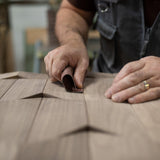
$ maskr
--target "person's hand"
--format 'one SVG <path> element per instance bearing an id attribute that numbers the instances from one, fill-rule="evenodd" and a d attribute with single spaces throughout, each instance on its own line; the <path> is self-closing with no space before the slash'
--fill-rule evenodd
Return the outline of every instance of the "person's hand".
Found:
<path id="1" fill-rule="evenodd" d="M 127 100 L 128 100 L 129 103 L 139 103 L 148 101 L 160 98 L 160 59 L 159 57 L 149 56 L 133 62 L 126 64 L 117 75 L 114 80 L 113 83 L 110 88 L 106 91 L 105 95 L 107 98 L 111 98 L 113 101 L 118 102 L 123 102 Z"/>
<path id="2" fill-rule="evenodd" d="M 44 59 L 45 64 L 46 66 L 46 70 L 51 78 L 51 79 L 53 82 L 57 81 L 61 81 L 61 75 L 63 71 L 67 66 L 71 66 L 74 70 L 74 79 L 75 83 L 78 88 L 83 88 L 83 83 L 87 69 L 89 64 L 89 60 L 87 52 L 86 47 L 81 45 L 75 44 L 67 44 L 55 49 L 48 53 Z"/>

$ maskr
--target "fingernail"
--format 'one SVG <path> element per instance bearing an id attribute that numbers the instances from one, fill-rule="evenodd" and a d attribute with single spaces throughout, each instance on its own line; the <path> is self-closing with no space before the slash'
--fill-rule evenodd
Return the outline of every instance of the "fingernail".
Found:
<path id="1" fill-rule="evenodd" d="M 111 98 L 111 94 L 112 95 L 110 90 L 108 90 L 105 94 L 106 99 L 107 98 Z"/>
<path id="2" fill-rule="evenodd" d="M 112 98 L 113 101 L 116 102 L 120 102 L 119 96 L 115 95 L 113 95 Z"/>
<path id="3" fill-rule="evenodd" d="M 135 101 L 134 97 L 128 99 L 129 103 L 134 103 Z"/>

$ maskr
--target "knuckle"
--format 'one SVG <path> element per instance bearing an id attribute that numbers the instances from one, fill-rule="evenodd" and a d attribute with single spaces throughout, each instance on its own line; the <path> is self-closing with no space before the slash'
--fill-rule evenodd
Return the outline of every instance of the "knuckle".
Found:
<path id="1" fill-rule="evenodd" d="M 83 66 L 80 68 L 80 72 L 82 73 L 86 72 L 87 68 Z"/>
<path id="2" fill-rule="evenodd" d="M 143 82 L 139 84 L 138 84 L 137 88 L 140 93 L 143 92 L 144 92 L 145 88 Z"/>
<path id="3" fill-rule="evenodd" d="M 132 72 L 132 79 L 134 77 L 136 79 L 141 76 L 142 76 L 142 73 L 138 72 L 134 72 L 133 74 Z"/>
<path id="4" fill-rule="evenodd" d="M 139 77 L 143 77 L 143 73 L 139 72 L 133 72 L 130 77 L 129 80 L 132 84 L 136 84 L 139 80 L 140 79 L 142 79 Z"/>
<path id="5" fill-rule="evenodd" d="M 124 66 L 126 72 L 129 73 L 133 72 L 133 63 L 131 62 L 127 64 Z"/>
<path id="6" fill-rule="evenodd" d="M 52 76 L 54 77 L 58 77 L 60 74 L 59 70 L 55 68 L 56 69 L 52 70 Z"/>
<path id="7" fill-rule="evenodd" d="M 47 56 L 49 59 L 53 57 L 54 57 L 55 53 L 56 53 L 56 49 L 53 50 L 49 52 L 48 52 Z"/>
<path id="8" fill-rule="evenodd" d="M 137 76 L 136 78 L 133 74 L 132 77 L 131 75 L 127 82 L 128 83 L 132 85 L 132 84 L 136 84 L 137 82 Z"/>
<path id="9" fill-rule="evenodd" d="M 82 60 L 84 68 L 86 68 L 90 65 L 89 64 L 88 60 L 84 59 L 83 62 Z"/>
<path id="10" fill-rule="evenodd" d="M 46 55 L 44 58 L 44 62 L 47 63 L 48 59 L 48 57 Z"/>
<path id="11" fill-rule="evenodd" d="M 48 56 L 54 53 L 52 52 L 54 51 L 49 51 L 48 54 Z"/>

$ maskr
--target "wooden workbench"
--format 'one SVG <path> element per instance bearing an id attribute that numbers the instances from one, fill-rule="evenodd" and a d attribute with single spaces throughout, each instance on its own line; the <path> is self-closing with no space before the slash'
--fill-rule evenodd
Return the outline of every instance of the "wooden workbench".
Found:
<path id="1" fill-rule="evenodd" d="M 64 87 L 60 84 L 54 84 L 50 82 L 47 75 L 43 74 L 36 74 L 21 72 L 13 72 L 15 73 L 0 74 L 0 160 L 108 160 L 160 160 L 160 100 L 153 101 L 145 103 L 133 105 L 126 103 L 113 103 L 111 100 L 105 99 L 104 94 L 105 90 L 109 87 L 113 79 L 113 75 L 107 74 L 92 74 L 88 75 L 85 81 L 85 88 L 84 93 L 70 93 L 65 91 Z"/>

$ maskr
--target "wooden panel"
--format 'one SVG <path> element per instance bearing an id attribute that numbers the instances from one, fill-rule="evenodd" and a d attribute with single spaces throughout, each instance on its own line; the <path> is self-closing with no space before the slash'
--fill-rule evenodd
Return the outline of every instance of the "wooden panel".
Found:
<path id="1" fill-rule="evenodd" d="M 79 93 L 76 93 L 66 92 L 64 86 L 62 84 L 58 83 L 52 83 L 49 79 L 44 90 L 45 95 L 46 94 L 51 95 L 53 96 L 61 99 L 71 100 L 75 101 L 73 100 L 84 100 L 84 98 L 83 94 Z"/>
<path id="2" fill-rule="evenodd" d="M 13 85 L 16 80 L 14 79 L 10 79 L 12 80 L 0 80 L 0 98 L 6 93 L 9 88 Z"/>
<path id="3" fill-rule="evenodd" d="M 92 80 L 88 80 L 86 88 L 84 93 L 87 107 L 89 126 L 93 127 L 98 129 L 97 133 L 91 133 L 89 138 L 91 154 L 92 159 L 95 160 L 99 159 L 104 160 L 108 157 L 110 159 L 115 160 L 124 159 L 122 160 L 135 159 L 141 159 L 147 160 L 160 158 L 158 151 L 157 145 L 155 145 L 149 137 L 147 131 L 142 125 L 142 124 L 137 118 L 130 104 L 124 103 L 115 103 L 110 100 L 105 98 L 104 95 L 105 90 L 111 85 L 112 79 L 108 78 L 108 79 L 103 78 L 97 79 Z"/>
<path id="4" fill-rule="evenodd" d="M 88 134 L 86 133 L 79 133 L 77 134 L 70 134 L 72 135 L 62 137 L 59 139 L 54 140 L 50 139 L 50 140 L 37 143 L 29 144 L 23 147 L 23 151 L 19 153 L 19 154 L 16 159 L 17 160 L 90 160 L 89 154 L 88 141 Z"/>
<path id="5" fill-rule="evenodd" d="M 89 140 L 89 146 L 92 159 L 93 160 L 99 160 L 97 159 L 104 160 L 108 159 L 115 160 L 152 160 L 150 159 L 159 160 L 160 158 L 160 154 L 159 152 L 160 148 L 156 145 L 154 145 L 151 141 L 146 138 L 146 135 L 143 134 L 136 130 L 132 130 L 131 126 L 129 129 L 131 134 L 127 133 L 129 134 L 126 136 L 122 134 L 117 136 L 109 135 L 98 133 L 90 133 Z"/>
<path id="6" fill-rule="evenodd" d="M 24 72 L 19 72 L 19 77 L 21 78 L 23 78 L 26 79 L 24 78 L 29 79 L 48 79 L 48 75 L 47 74 L 43 74 L 39 73 L 40 74 L 36 73 Z"/>
<path id="7" fill-rule="evenodd" d="M 88 72 L 86 76 L 86 78 L 114 78 L 117 74 L 104 73 L 96 72 Z"/>
<path id="8" fill-rule="evenodd" d="M 90 135 L 90 145 L 91 155 L 93 158 L 93 160 L 99 159 L 104 160 L 108 157 L 113 160 L 117 160 L 121 159 L 125 160 L 132 159 L 142 159 L 146 160 L 155 159 L 159 159 L 160 155 L 159 150 L 160 150 L 160 146 L 155 145 L 150 138 L 147 131 L 137 119 L 129 104 L 118 104 L 114 103 L 109 100 L 104 101 L 102 100 L 95 100 L 90 101 L 86 101 L 88 111 L 89 119 L 89 124 L 103 131 L 100 133 Z"/>
<path id="9" fill-rule="evenodd" d="M 48 77 L 49 76 L 45 74 L 41 74 L 26 72 L 9 72 L 11 73 L 0 74 L 0 79 L 14 79 L 12 78 L 19 79 L 21 78 L 26 79 L 47 79 Z"/>
<path id="10" fill-rule="evenodd" d="M 38 109 L 41 99 L 33 99 L 29 101 L 28 100 L 14 101 L 0 101 L 0 159 L 7 160 L 13 160 L 15 156 L 18 151 L 19 147 L 20 144 L 24 143 L 28 135 Z"/>
<path id="11" fill-rule="evenodd" d="M 51 99 L 47 98 L 42 100 L 42 102 L 34 124 L 29 138 L 29 142 L 40 141 L 57 138 L 58 137 L 73 131 L 87 125 L 87 118 L 85 109 L 85 105 L 84 101 L 69 101 L 56 99 L 50 98 Z"/>
<path id="12" fill-rule="evenodd" d="M 104 95 L 106 90 L 109 88 L 112 83 L 112 80 L 114 79 L 110 78 L 86 78 L 85 83 L 85 87 L 84 94 L 86 98 L 87 96 L 87 100 L 90 99 L 92 100 L 101 98 L 104 99 L 105 99 Z"/>
<path id="13" fill-rule="evenodd" d="M 132 105 L 139 119 L 143 124 L 146 130 L 146 131 L 151 137 L 154 142 L 160 144 L 160 100 L 155 100 L 157 101 L 153 101 L 145 103 L 138 104 Z"/>
<path id="14" fill-rule="evenodd" d="M 40 93 L 43 93 L 43 91 L 46 81 L 45 79 L 18 79 L 15 83 L 2 98 L 2 100 L 15 100 L 24 98 L 33 96 Z"/>
<path id="15" fill-rule="evenodd" d="M 18 144 L 10 142 L 0 141 L 0 159 L 3 160 L 15 160 L 15 158 L 18 153 L 19 148 L 19 144 L 17 143 Z"/>
<path id="16" fill-rule="evenodd" d="M 0 74 L 0 79 L 8 79 L 19 78 L 19 72 L 12 72 L 8 73 Z"/>
<path id="17" fill-rule="evenodd" d="M 114 75 L 106 74 L 94 74 L 88 75 L 85 81 L 85 90 L 83 94 L 69 93 L 65 91 L 64 87 L 60 84 L 52 83 L 48 80 L 47 75 L 41 75 L 22 72 L 18 73 L 18 78 L 24 77 L 30 79 L 0 80 L 0 95 L 2 98 L 0 101 L 0 159 L 9 160 L 29 160 L 27 159 L 40 160 L 73 160 L 98 160 L 96 159 L 104 160 L 108 159 L 115 160 L 133 160 L 137 159 L 144 160 L 148 160 L 152 159 L 156 160 L 160 160 L 160 142 L 159 138 L 160 132 L 160 123 L 159 108 L 160 100 L 140 104 L 132 105 L 125 103 L 114 103 L 110 100 L 105 98 L 104 94 L 107 88 L 111 85 Z M 22 98 L 28 98 L 23 101 Z"/>

